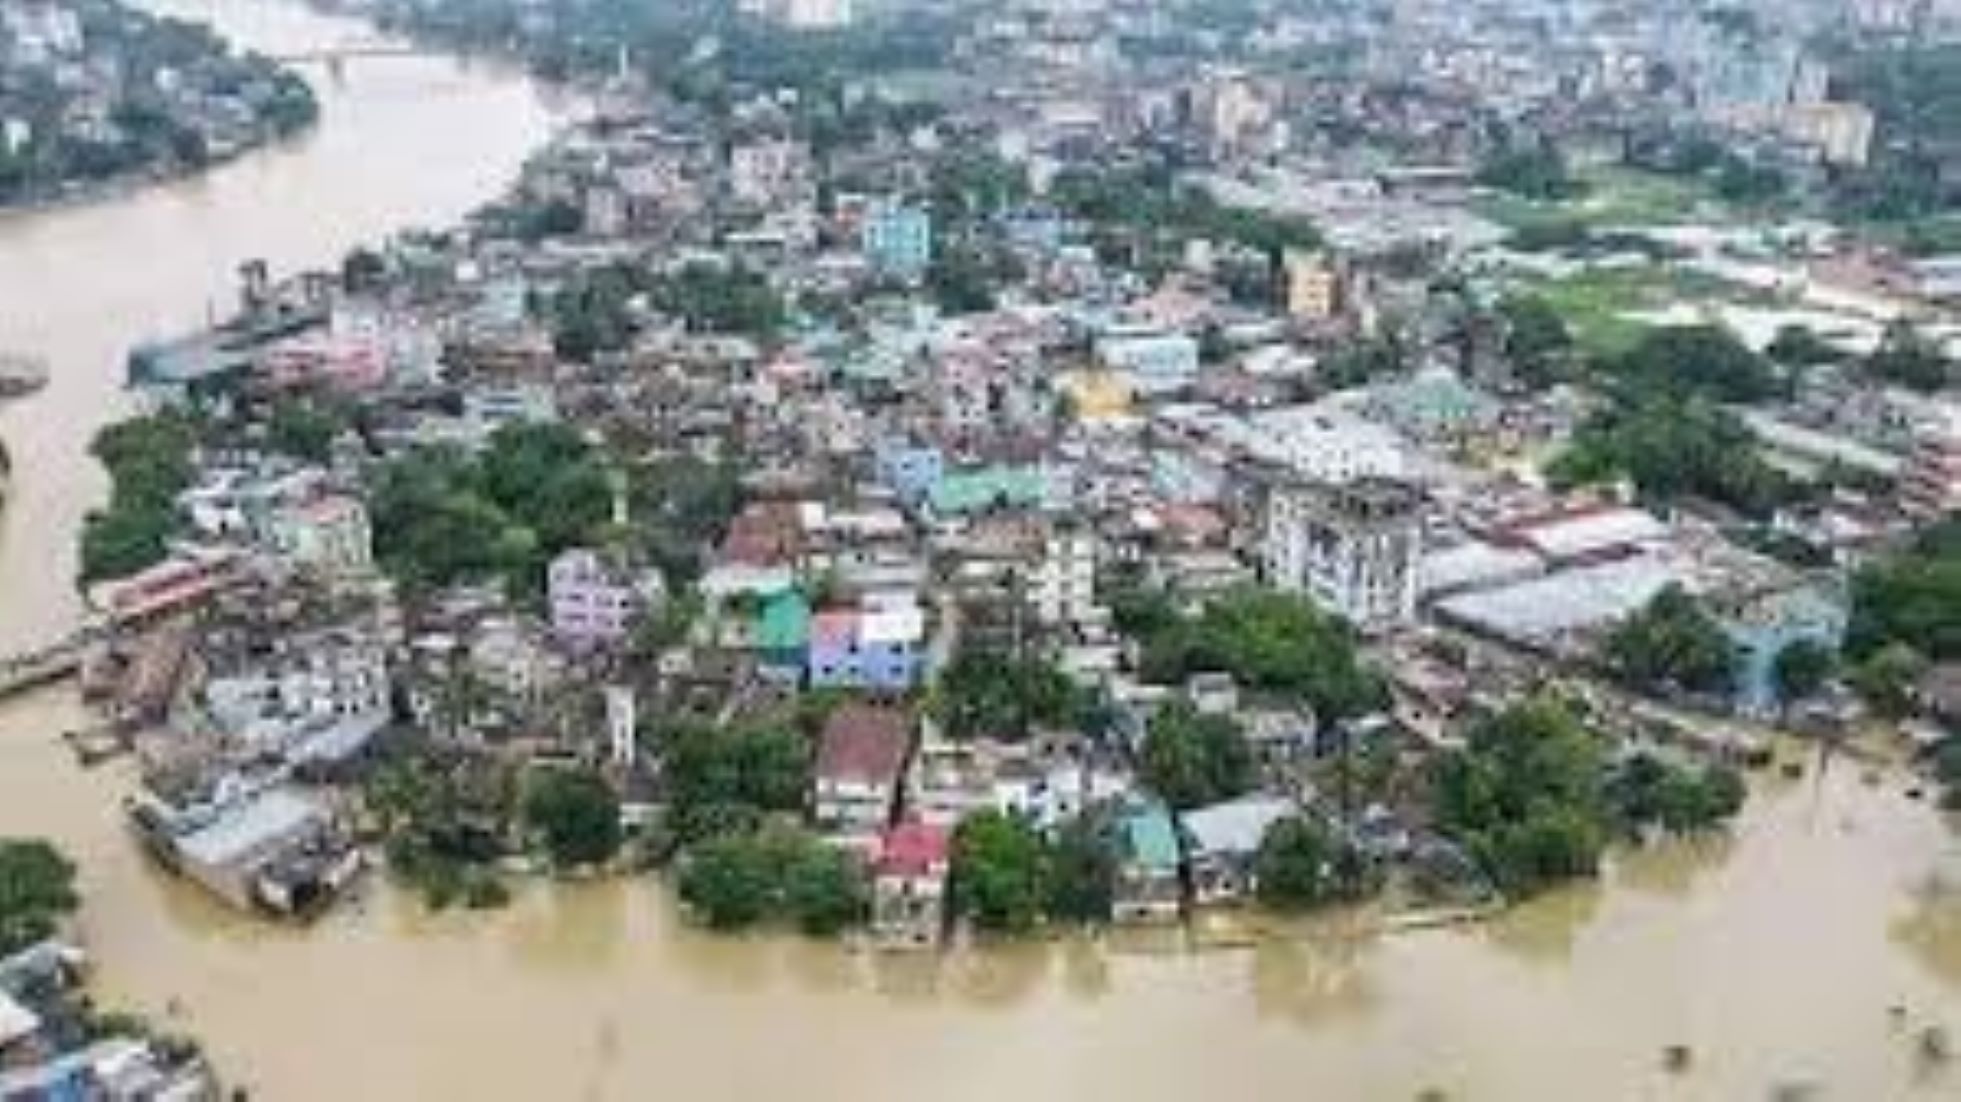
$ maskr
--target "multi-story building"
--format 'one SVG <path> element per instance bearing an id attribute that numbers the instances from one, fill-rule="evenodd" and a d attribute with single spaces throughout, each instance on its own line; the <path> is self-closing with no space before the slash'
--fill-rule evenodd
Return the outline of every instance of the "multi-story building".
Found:
<path id="1" fill-rule="evenodd" d="M 881 274 L 910 280 L 922 277 L 932 259 L 932 227 L 930 215 L 924 209 L 886 198 L 875 202 L 866 207 L 860 231 L 861 248 L 872 267 Z"/>
<path id="2" fill-rule="evenodd" d="M 913 728 L 910 716 L 902 710 L 849 701 L 834 710 L 822 728 L 813 773 L 813 816 L 822 827 L 845 835 L 876 835 L 890 824 L 908 757 L 911 753 Z"/>
<path id="3" fill-rule="evenodd" d="M 274 550 L 305 569 L 328 575 L 346 575 L 364 573 L 372 567 L 372 538 L 368 514 L 359 500 L 344 495 L 326 495 L 280 506 L 266 515 L 264 537 Z"/>
<path id="4" fill-rule="evenodd" d="M 1088 618 L 1095 605 L 1097 542 L 1093 532 L 1078 525 L 1057 525 L 1043 537 L 1033 575 L 1029 598 L 1038 621 L 1049 626 L 1078 623 Z"/>
<path id="5" fill-rule="evenodd" d="M 1419 492 L 1406 483 L 1370 476 L 1340 485 L 1288 480 L 1270 488 L 1260 555 L 1268 582 L 1284 590 L 1306 593 L 1323 607 L 1366 629 L 1408 621 L 1415 613 L 1422 526 Z"/>
<path id="6" fill-rule="evenodd" d="M 924 612 L 911 600 L 868 600 L 862 608 L 825 611 L 811 620 L 807 663 L 809 685 L 821 688 L 853 688 L 900 693 L 914 686 L 921 670 L 924 629 Z"/>
<path id="7" fill-rule="evenodd" d="M 1309 321 L 1319 321 L 1332 317 L 1339 307 L 1339 275 L 1325 252 L 1289 249 L 1284 255 L 1285 303 L 1287 313 L 1294 318 Z"/>
<path id="8" fill-rule="evenodd" d="M 1961 406 L 1946 406 L 1919 431 L 1901 488 L 1902 501 L 1914 514 L 1925 517 L 1935 517 L 1961 508 Z"/>
<path id="9" fill-rule="evenodd" d="M 1188 385 L 1196 379 L 1200 365 L 1199 347 L 1195 339 L 1183 333 L 1165 331 L 1154 327 L 1118 327 L 1107 332 L 1096 341 L 1096 355 L 1103 365 L 1121 374 L 1136 392 L 1147 395 L 1171 392 Z"/>
<path id="10" fill-rule="evenodd" d="M 547 571 L 547 596 L 554 635 L 562 641 L 579 648 L 613 646 L 625 641 L 636 619 L 658 594 L 651 582 L 636 578 L 604 560 L 596 551 L 574 547 L 554 558 Z"/>
<path id="11" fill-rule="evenodd" d="M 906 822 L 888 829 L 880 838 L 879 849 L 872 867 L 872 934 L 883 946 L 930 948 L 937 944 L 946 926 L 945 902 L 949 867 L 949 832 L 947 827 L 918 822 Z"/>

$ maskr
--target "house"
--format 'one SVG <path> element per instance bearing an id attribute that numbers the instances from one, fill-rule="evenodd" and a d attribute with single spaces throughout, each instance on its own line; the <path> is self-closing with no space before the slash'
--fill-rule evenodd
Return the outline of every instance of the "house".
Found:
<path id="1" fill-rule="evenodd" d="M 897 947 L 931 947 L 937 944 L 945 927 L 950 845 L 950 835 L 947 827 L 918 822 L 906 822 L 887 829 L 880 837 L 878 852 L 872 867 L 872 907 L 871 930 L 879 944 Z"/>
<path id="2" fill-rule="evenodd" d="M 866 209 L 860 229 L 861 248 L 868 262 L 881 274 L 911 280 L 923 276 L 932 259 L 932 226 L 930 214 L 921 208 L 891 200 L 882 200 L 873 203 Z"/>
<path id="3" fill-rule="evenodd" d="M 373 564 L 369 516 L 360 501 L 346 495 L 324 495 L 307 501 L 283 505 L 270 512 L 265 522 L 265 537 L 273 549 L 304 569 L 331 576 L 357 575 L 367 572 Z"/>
<path id="4" fill-rule="evenodd" d="M 811 640 L 812 612 L 808 599 L 797 588 L 785 587 L 761 597 L 753 637 L 759 666 L 763 671 L 781 679 L 793 681 L 803 673 Z"/>
<path id="5" fill-rule="evenodd" d="M 872 835 L 889 825 L 900 791 L 900 783 L 912 745 L 913 723 L 910 714 L 900 709 L 848 701 L 835 710 L 822 727 L 813 775 L 813 813 L 816 822 L 825 829 L 846 835 Z"/>
<path id="6" fill-rule="evenodd" d="M 1294 480 L 1275 486 L 1269 496 L 1260 553 L 1268 582 L 1284 590 L 1307 593 L 1321 606 L 1366 629 L 1408 621 L 1415 614 L 1423 519 L 1420 495 L 1409 484 L 1372 476 L 1341 485 Z"/>
<path id="7" fill-rule="evenodd" d="M 615 646 L 625 642 L 637 618 L 651 605 L 659 590 L 653 578 L 635 579 L 588 548 L 567 549 L 551 562 L 547 571 L 547 599 L 554 636 L 578 650 Z"/>
<path id="8" fill-rule="evenodd" d="M 1254 864 L 1261 843 L 1273 823 L 1295 812 L 1292 802 L 1272 795 L 1254 794 L 1186 812 L 1180 816 L 1194 903 L 1200 905 L 1223 903 L 1251 896 L 1257 888 Z"/>
<path id="9" fill-rule="evenodd" d="M 321 799 L 291 785 L 275 784 L 255 789 L 222 786 L 208 801 L 175 806 L 149 795 L 132 799 L 127 810 L 139 834 L 167 867 L 184 874 L 235 907 L 291 916 L 313 913 L 343 890 L 363 866 L 363 856 L 331 808 Z"/>
<path id="10" fill-rule="evenodd" d="M 1112 912 L 1116 922 L 1152 922 L 1176 920 L 1181 915 L 1183 897 L 1180 846 L 1171 814 L 1163 804 L 1152 802 L 1133 804 L 1124 808 L 1116 823 L 1118 864 Z"/>
<path id="11" fill-rule="evenodd" d="M 1183 333 L 1167 332 L 1148 327 L 1120 327 L 1111 330 L 1097 340 L 1095 350 L 1098 362 L 1121 377 L 1138 393 L 1152 395 L 1175 391 L 1196 381 L 1200 367 L 1199 345 L 1195 339 Z"/>
<path id="12" fill-rule="evenodd" d="M 1775 713 L 1779 703 L 1775 672 L 1777 656 L 1787 647 L 1800 641 L 1815 644 L 1830 652 L 1837 649 L 1847 626 L 1848 610 L 1844 596 L 1823 585 L 1798 584 L 1771 588 L 1733 598 L 1718 594 L 1713 601 L 1717 620 L 1736 650 L 1735 706 L 1746 715 L 1767 716 Z"/>
<path id="13" fill-rule="evenodd" d="M 924 634 L 924 613 L 908 594 L 885 597 L 868 597 L 860 608 L 828 610 L 811 618 L 807 664 L 808 682 L 813 688 L 850 688 L 903 693 L 914 685 L 921 671 Z"/>

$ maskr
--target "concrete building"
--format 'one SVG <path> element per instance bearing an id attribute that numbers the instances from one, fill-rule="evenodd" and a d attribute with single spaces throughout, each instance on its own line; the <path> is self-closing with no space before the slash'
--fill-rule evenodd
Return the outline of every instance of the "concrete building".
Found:
<path id="1" fill-rule="evenodd" d="M 1916 434 L 1916 442 L 1901 487 L 1902 500 L 1909 510 L 1922 517 L 1935 517 L 1961 508 L 1961 406 L 1947 406 Z"/>
<path id="2" fill-rule="evenodd" d="M 1295 811 L 1291 802 L 1274 796 L 1254 794 L 1186 812 L 1180 816 L 1194 901 L 1200 905 L 1228 902 L 1251 896 L 1258 887 L 1252 866 L 1260 845 L 1271 825 Z"/>
<path id="3" fill-rule="evenodd" d="M 1283 266 L 1286 311 L 1291 317 L 1306 321 L 1320 321 L 1332 317 L 1339 308 L 1339 277 L 1336 269 L 1325 252 L 1289 249 L 1284 255 Z"/>
<path id="4" fill-rule="evenodd" d="M 867 260 L 875 270 L 884 275 L 910 280 L 922 278 L 932 259 L 932 227 L 930 215 L 924 209 L 888 199 L 874 202 L 866 209 L 860 231 L 861 248 Z"/>
<path id="5" fill-rule="evenodd" d="M 918 822 L 906 822 L 885 830 L 879 841 L 878 853 L 872 864 L 871 934 L 880 945 L 892 947 L 929 948 L 937 945 L 946 926 L 946 897 L 949 868 L 950 833 L 947 827 Z"/>
<path id="6" fill-rule="evenodd" d="M 265 537 L 273 549 L 304 569 L 335 576 L 365 573 L 372 568 L 372 535 L 367 511 L 358 499 L 341 495 L 328 495 L 277 507 L 266 516 Z"/>
<path id="7" fill-rule="evenodd" d="M 825 829 L 848 835 L 876 835 L 890 825 L 912 744 L 913 724 L 910 715 L 903 710 L 849 701 L 834 710 L 821 729 L 813 776 L 813 817 Z"/>
<path id="8" fill-rule="evenodd" d="M 1323 607 L 1366 629 L 1409 621 L 1415 612 L 1422 539 L 1421 496 L 1406 484 L 1387 479 L 1369 478 L 1342 485 L 1295 481 L 1273 486 L 1268 496 L 1261 554 L 1266 580 L 1282 590 L 1307 593 Z"/>
<path id="9" fill-rule="evenodd" d="M 552 561 L 547 570 L 547 599 L 554 636 L 563 642 L 580 649 L 615 646 L 626 641 L 637 618 L 651 605 L 659 593 L 651 580 L 637 579 L 605 561 L 596 551 L 576 547 L 562 553 Z"/>
<path id="10" fill-rule="evenodd" d="M 849 688 L 900 693 L 913 687 L 921 672 L 924 631 L 924 612 L 910 599 L 869 600 L 861 608 L 829 610 L 815 615 L 810 622 L 807 668 L 808 682 L 814 688 Z"/>
<path id="11" fill-rule="evenodd" d="M 1175 922 L 1182 914 L 1183 886 L 1181 875 L 1181 851 L 1175 826 L 1168 808 L 1156 803 L 1141 803 L 1127 808 L 1116 823 L 1118 864 L 1112 915 L 1117 922 Z"/>
<path id="12" fill-rule="evenodd" d="M 1043 536 L 1039 558 L 1032 573 L 1029 598 L 1038 621 L 1047 626 L 1081 623 L 1093 615 L 1098 551 L 1095 534 L 1085 527 L 1058 525 Z"/>
<path id="13" fill-rule="evenodd" d="M 1189 385 L 1197 378 L 1200 362 L 1198 342 L 1184 333 L 1168 332 L 1152 327 L 1115 327 L 1097 339 L 1095 349 L 1097 358 L 1104 366 L 1120 375 L 1136 393 L 1147 395 L 1168 393 Z"/>

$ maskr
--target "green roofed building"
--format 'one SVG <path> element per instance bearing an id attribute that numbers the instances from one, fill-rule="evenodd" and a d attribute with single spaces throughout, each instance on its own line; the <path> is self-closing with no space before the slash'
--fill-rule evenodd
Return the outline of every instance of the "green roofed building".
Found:
<path id="1" fill-rule="evenodd" d="M 944 518 L 972 516 L 995 509 L 1039 507 L 1046 498 L 1045 480 L 1040 468 L 1031 466 L 1020 467 L 990 466 L 971 470 L 947 473 L 929 492 L 927 503 L 933 515 Z"/>
<path id="2" fill-rule="evenodd" d="M 1119 921 L 1143 922 L 1176 921 L 1182 912 L 1181 850 L 1171 814 L 1161 802 L 1135 803 L 1126 809 L 1117 823 L 1119 863 L 1112 915 Z"/>
<path id="3" fill-rule="evenodd" d="M 788 587 L 763 597 L 758 613 L 759 618 L 755 634 L 760 661 L 766 668 L 801 671 L 809 642 L 812 614 L 810 603 L 800 590 Z"/>

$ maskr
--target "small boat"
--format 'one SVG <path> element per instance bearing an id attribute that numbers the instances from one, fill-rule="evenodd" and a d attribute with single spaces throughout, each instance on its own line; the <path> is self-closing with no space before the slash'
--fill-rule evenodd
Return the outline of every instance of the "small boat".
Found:
<path id="1" fill-rule="evenodd" d="M 48 383 L 48 372 L 45 364 L 37 358 L 0 351 L 0 399 L 23 397 L 41 389 Z"/>

